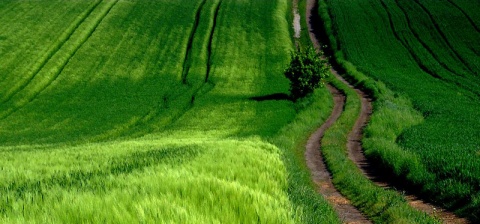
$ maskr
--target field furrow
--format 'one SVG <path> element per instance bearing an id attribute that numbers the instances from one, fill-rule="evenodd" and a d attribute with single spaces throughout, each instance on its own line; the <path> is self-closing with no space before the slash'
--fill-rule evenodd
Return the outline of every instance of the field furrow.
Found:
<path id="1" fill-rule="evenodd" d="M 474 19 L 461 7 L 454 1 L 452 0 L 447 0 L 447 1 L 461 12 L 469 22 L 474 29 L 479 33 L 480 33 L 480 25 L 476 24 Z"/>
<path id="2" fill-rule="evenodd" d="M 215 32 L 215 29 L 217 25 L 217 21 L 218 15 L 222 1 L 220 0 L 220 1 L 215 8 L 215 11 L 213 17 L 213 22 L 211 30 L 209 35 L 207 49 L 207 63 L 206 68 L 205 83 L 208 82 L 209 77 L 212 64 L 212 60 L 211 58 L 212 52 L 212 48 L 213 40 Z"/>
<path id="3" fill-rule="evenodd" d="M 196 11 L 193 25 L 188 39 L 183 67 L 182 74 L 182 82 L 183 84 L 187 84 L 187 75 L 188 75 L 191 64 L 191 55 L 192 47 L 194 39 L 200 20 L 200 16 L 202 12 L 204 6 L 207 0 L 202 0 Z"/>
<path id="4" fill-rule="evenodd" d="M 0 100 L 2 104 L 8 101 L 17 93 L 25 88 L 35 77 L 42 69 L 52 58 L 63 46 L 71 37 L 72 35 L 78 28 L 100 3 L 102 1 L 98 0 L 92 4 L 90 8 L 89 8 L 81 15 L 71 25 L 62 35 L 59 40 L 56 41 L 56 45 L 49 49 L 33 67 L 33 69 L 28 75 L 24 76 L 26 79 L 16 83 L 13 87 L 9 89 L 9 91 L 4 94 Z"/>
<path id="5" fill-rule="evenodd" d="M 10 26 L 2 26 L 3 30 L 1 35 L 4 39 L 0 43 L 0 51 L 2 55 L 0 72 L 2 73 L 2 81 L 0 84 L 1 91 L 0 98 L 2 103 L 7 100 L 24 85 L 30 81 L 37 71 L 69 36 L 79 22 L 81 22 L 82 18 L 96 2 L 77 2 L 74 4 L 67 4 L 60 1 L 52 1 L 52 4 L 47 4 L 18 2 L 16 7 L 12 9 L 11 14 L 3 19 Z M 27 66 L 19 66 L 15 63 L 20 60 Z M 52 11 L 50 15 L 43 14 L 41 10 Z M 49 27 L 44 25 L 49 23 Z M 32 7 L 28 6 L 32 3 Z"/>
<path id="6" fill-rule="evenodd" d="M 453 38 L 448 38 L 439 24 L 428 8 L 418 0 L 413 1 L 417 3 L 428 16 L 435 29 L 443 40 L 443 41 L 451 52 L 455 55 L 455 59 L 459 60 L 468 70 L 468 72 L 472 73 L 474 75 L 478 75 L 478 71 L 479 67 L 473 67 L 476 65 L 471 65 L 464 56 L 469 56 L 464 53 L 463 51 L 463 55 L 459 53 L 459 50 L 462 50 L 462 48 L 458 46 L 454 47 L 450 40 L 456 40 Z M 447 25 L 443 24 L 441 25 L 445 26 Z"/>
<path id="7" fill-rule="evenodd" d="M 80 28 L 80 26 L 92 13 L 100 2 L 96 4 L 85 13 L 78 22 L 73 25 L 66 33 L 63 38 L 58 41 L 59 44 L 51 51 L 48 54 L 40 64 L 34 71 L 26 83 L 22 84 L 14 93 L 3 102 L 3 105 L 10 106 L 0 114 L 0 119 L 4 119 L 17 111 L 32 101 L 55 81 L 62 72 L 67 64 L 88 39 L 115 4 L 118 1 L 112 1 L 104 5 L 103 5 L 101 9 L 92 21 L 88 21 L 88 23 Z M 23 89 L 30 85 L 32 86 L 23 94 L 17 94 Z M 50 67 L 44 69 L 47 65 L 48 62 Z M 13 95 L 20 95 L 12 99 Z M 75 34 L 75 38 L 71 36 Z"/>

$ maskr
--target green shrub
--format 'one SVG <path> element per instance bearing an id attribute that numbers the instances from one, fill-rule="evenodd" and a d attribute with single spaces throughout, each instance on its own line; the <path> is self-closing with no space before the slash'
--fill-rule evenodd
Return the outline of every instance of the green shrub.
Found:
<path id="1" fill-rule="evenodd" d="M 317 88 L 323 85 L 325 79 L 328 75 L 329 68 L 326 60 L 321 57 L 323 53 L 317 52 L 313 47 L 309 47 L 304 51 L 299 48 L 294 52 L 292 54 L 290 63 L 284 74 L 290 81 L 290 94 L 291 98 L 295 101 L 300 98 L 304 97 L 309 94 L 313 92 L 315 88 Z"/>

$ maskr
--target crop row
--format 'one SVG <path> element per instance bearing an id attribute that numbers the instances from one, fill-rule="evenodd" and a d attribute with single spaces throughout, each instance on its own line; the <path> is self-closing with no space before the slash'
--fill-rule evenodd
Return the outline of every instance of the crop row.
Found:
<path id="1" fill-rule="evenodd" d="M 186 50 L 182 43 L 186 38 L 179 41 L 172 41 L 186 31 L 190 21 L 187 16 L 182 20 L 170 18 L 168 14 L 157 13 L 156 8 L 161 8 L 162 3 L 136 3 L 132 5 L 123 2 L 114 5 L 115 1 L 104 1 L 92 10 L 87 10 L 71 25 L 64 26 L 66 30 L 53 45 L 60 46 L 31 81 L 16 93 L 8 102 L 2 103 L 2 115 L 3 142 L 11 144 L 23 142 L 47 142 L 80 141 L 111 138 L 118 136 L 141 121 L 148 122 L 148 116 L 157 115 L 165 118 L 169 117 L 167 106 L 173 109 L 179 104 L 178 111 L 182 111 L 183 104 L 177 101 L 190 102 L 183 96 L 191 92 L 190 87 L 177 84 L 180 70 L 174 68 L 180 66 L 182 52 Z M 172 12 L 181 11 L 188 13 L 187 9 L 182 9 L 178 6 L 167 4 L 164 8 Z M 21 59 L 15 61 L 17 67 L 21 68 L 30 66 Z M 13 77 L 26 77 L 30 73 L 5 73 Z M 168 17 L 172 22 L 167 25 L 157 26 L 160 21 L 168 21 Z M 42 8 L 32 8 L 35 13 L 42 13 Z M 36 32 L 31 31 L 29 38 L 34 39 Z M 168 41 L 179 44 L 163 45 Z M 6 91 L 2 95 L 9 96 Z M 172 115 L 181 112 L 171 112 Z M 16 130 L 14 133 L 7 130 Z"/>

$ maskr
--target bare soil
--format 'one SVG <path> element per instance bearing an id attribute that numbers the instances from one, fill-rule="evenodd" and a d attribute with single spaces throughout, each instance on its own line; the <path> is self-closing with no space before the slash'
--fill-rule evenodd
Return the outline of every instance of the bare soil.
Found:
<path id="1" fill-rule="evenodd" d="M 345 96 L 337 89 L 329 85 L 327 87 L 334 97 L 334 108 L 330 116 L 323 125 L 312 134 L 308 140 L 305 153 L 306 162 L 311 172 L 312 178 L 317 187 L 317 191 L 325 197 L 335 209 L 343 223 L 371 223 L 350 203 L 351 202 L 338 192 L 333 185 L 330 173 L 328 171 L 324 162 L 320 149 L 321 148 L 320 143 L 325 132 L 330 126 L 334 124 L 341 114 L 345 103 Z"/>
<path id="2" fill-rule="evenodd" d="M 311 172 L 312 178 L 317 187 L 317 192 L 324 196 L 327 201 L 334 207 L 342 223 L 356 224 L 371 223 L 359 210 L 352 205 L 350 201 L 341 194 L 333 185 L 331 175 L 327 169 L 320 150 L 321 146 L 320 144 L 326 130 L 334 124 L 340 116 L 343 110 L 345 102 L 345 97 L 338 89 L 328 84 L 327 87 L 333 96 L 334 102 L 334 107 L 330 116 L 321 127 L 314 132 L 307 141 L 305 155 L 307 165 Z M 295 38 L 300 38 L 300 21 L 295 19 L 294 24 Z M 300 18 L 299 17 L 297 5 L 297 0 L 294 0 L 294 18 Z M 337 73 L 332 67 L 331 72 L 335 74 Z M 318 40 L 315 45 L 318 49 L 319 47 Z M 310 10 L 307 10 L 307 18 L 311 18 L 308 15 Z M 313 31 L 309 33 L 312 35 Z M 317 39 L 312 39 L 313 41 Z"/>
<path id="3" fill-rule="evenodd" d="M 312 134 L 306 146 L 307 150 L 305 154 L 308 166 L 312 173 L 312 178 L 319 188 L 319 192 L 327 198 L 330 203 L 334 206 L 342 220 L 346 223 L 370 223 L 358 210 L 351 205 L 349 201 L 340 194 L 334 187 L 331 181 L 331 177 L 323 162 L 320 150 L 320 142 L 326 129 L 332 125 L 341 114 L 345 101 L 345 96 L 341 95 L 338 89 L 328 85 L 328 88 L 333 95 L 335 104 L 333 112 L 329 118 L 316 132 Z M 369 179 L 379 186 L 389 189 L 401 189 L 393 184 L 389 178 L 379 172 L 366 158 L 362 149 L 361 140 L 363 136 L 363 129 L 367 124 L 372 112 L 372 104 L 371 100 L 365 93 L 351 85 L 340 76 L 332 65 L 331 72 L 340 80 L 351 88 L 355 90 L 358 96 L 361 100 L 361 112 L 354 126 L 349 134 L 347 145 L 349 157 L 363 173 Z M 411 206 L 432 216 L 444 223 L 469 223 L 467 219 L 461 218 L 457 216 L 453 213 L 439 207 L 426 202 L 413 194 L 400 190 L 399 193 L 405 195 L 405 198 Z M 310 38 L 317 49 L 322 48 L 319 40 L 321 36 L 314 24 L 321 22 L 319 18 L 317 10 L 318 6 L 316 0 L 307 0 L 307 9 L 306 16 Z"/>

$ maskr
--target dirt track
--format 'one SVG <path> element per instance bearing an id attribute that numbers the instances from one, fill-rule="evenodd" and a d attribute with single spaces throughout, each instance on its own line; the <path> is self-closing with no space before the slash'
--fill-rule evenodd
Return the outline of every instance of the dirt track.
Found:
<path id="1" fill-rule="evenodd" d="M 319 192 L 326 197 L 329 202 L 334 206 L 339 216 L 344 223 L 369 223 L 369 221 L 340 194 L 333 186 L 330 175 L 325 167 L 320 150 L 320 142 L 324 132 L 332 125 L 341 114 L 345 101 L 345 96 L 341 95 L 339 91 L 331 86 L 327 87 L 333 95 L 335 104 L 333 112 L 327 121 L 316 132 L 312 134 L 306 146 L 306 151 L 305 155 L 308 167 L 310 168 L 314 182 L 319 186 Z M 379 186 L 390 189 L 397 189 L 387 181 L 388 180 L 378 175 L 365 157 L 361 146 L 362 132 L 363 128 L 368 122 L 372 109 L 372 104 L 367 95 L 360 90 L 356 89 L 343 79 L 333 67 L 331 71 L 337 78 L 356 91 L 357 95 L 361 100 L 361 112 L 354 126 L 349 134 L 347 145 L 349 157 L 363 173 L 367 177 Z M 401 191 L 400 194 L 405 194 L 406 199 L 412 207 L 438 218 L 440 220 L 445 223 L 469 223 L 466 219 L 460 218 L 452 213 L 425 202 L 414 195 Z M 306 16 L 310 37 L 314 45 L 317 49 L 321 49 L 318 32 L 315 31 L 314 23 L 320 21 L 315 9 L 316 5 L 316 0 L 307 0 L 307 9 Z"/>
<path id="2" fill-rule="evenodd" d="M 325 131 L 332 125 L 334 124 L 341 114 L 345 103 L 345 96 L 337 89 L 329 85 L 327 87 L 334 97 L 334 108 L 330 116 L 323 125 L 312 134 L 308 140 L 306 147 L 305 156 L 307 164 L 311 172 L 313 181 L 317 186 L 317 191 L 325 197 L 334 207 L 342 222 L 347 223 L 371 223 L 342 195 L 337 191 L 333 185 L 330 173 L 328 171 L 322 157 L 320 150 L 320 143 Z"/>
<path id="3" fill-rule="evenodd" d="M 317 187 L 317 191 L 325 197 L 334 208 L 339 216 L 343 223 L 371 223 L 362 213 L 351 204 L 349 200 L 344 197 L 333 185 L 331 176 L 327 169 L 320 151 L 320 142 L 326 130 L 336 122 L 343 110 L 345 102 L 345 97 L 338 89 L 328 84 L 327 87 L 332 94 L 334 99 L 334 107 L 330 116 L 323 125 L 312 134 L 307 141 L 305 155 L 306 162 L 311 172 L 313 180 Z M 297 1 L 295 0 L 294 3 L 294 23 L 293 27 L 295 32 L 295 38 L 300 38 L 301 28 L 299 19 L 298 8 L 296 7 Z M 331 72 L 335 74 L 338 73 L 332 68 Z M 318 49 L 318 40 L 315 45 Z M 311 31 L 309 35 L 313 35 Z"/>

